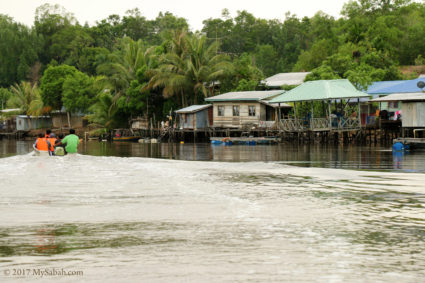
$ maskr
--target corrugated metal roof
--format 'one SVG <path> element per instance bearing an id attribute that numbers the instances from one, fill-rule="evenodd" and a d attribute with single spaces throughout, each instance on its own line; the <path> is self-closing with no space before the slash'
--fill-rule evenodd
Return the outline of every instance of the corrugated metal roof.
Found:
<path id="1" fill-rule="evenodd" d="M 211 104 L 207 104 L 205 105 L 192 105 L 188 107 L 183 108 L 176 111 L 174 112 L 179 113 L 194 113 L 208 108 L 212 106 Z"/>
<path id="2" fill-rule="evenodd" d="M 392 94 L 382 97 L 371 100 L 371 102 L 379 102 L 398 101 L 425 101 L 425 92 L 416 92 L 412 93 L 396 93 Z"/>
<path id="3" fill-rule="evenodd" d="M 21 115 L 16 116 L 19 118 L 28 119 L 28 118 L 31 119 L 40 119 L 38 118 L 48 119 L 52 117 L 48 116 L 33 116 Z"/>
<path id="4" fill-rule="evenodd" d="M 397 80 L 395 81 L 383 81 L 373 82 L 368 88 L 366 93 L 373 94 L 379 93 L 379 90 L 394 86 L 395 85 L 399 84 L 404 81 L 400 80 Z"/>
<path id="5" fill-rule="evenodd" d="M 340 79 L 338 80 L 328 80 L 308 81 L 297 87 L 275 98 L 270 101 L 272 103 L 292 102 L 303 101 L 319 100 L 340 99 L 344 99 L 365 97 L 369 97 L 367 94 L 359 91 L 346 79 Z"/>
<path id="6" fill-rule="evenodd" d="M 279 87 L 283 85 L 298 85 L 303 83 L 306 77 L 311 72 L 294 72 L 290 73 L 280 73 L 267 78 L 262 81 L 263 84 L 270 87 Z"/>
<path id="7" fill-rule="evenodd" d="M 367 93 L 370 94 L 382 94 L 403 93 L 409 93 L 420 92 L 422 91 L 417 85 L 418 82 L 421 81 L 425 82 L 425 78 L 419 78 L 412 80 L 390 81 L 375 82 L 370 86 L 369 87 Z"/>
<path id="8" fill-rule="evenodd" d="M 268 106 L 275 108 L 278 108 L 279 106 L 278 104 L 274 103 L 273 104 L 266 100 L 263 100 L 259 102 L 261 103 Z M 284 103 L 280 103 L 280 108 L 292 108 L 292 106 L 288 104 Z"/>
<path id="9" fill-rule="evenodd" d="M 0 113 L 4 113 L 17 112 L 21 110 L 20 108 L 17 108 L 13 109 L 6 109 L 0 110 Z"/>
<path id="10" fill-rule="evenodd" d="M 285 92 L 284 90 L 273 90 L 269 91 L 251 91 L 235 92 L 231 92 L 211 97 L 205 99 L 205 100 L 210 102 L 231 101 L 258 101 L 269 98 L 281 94 Z"/>

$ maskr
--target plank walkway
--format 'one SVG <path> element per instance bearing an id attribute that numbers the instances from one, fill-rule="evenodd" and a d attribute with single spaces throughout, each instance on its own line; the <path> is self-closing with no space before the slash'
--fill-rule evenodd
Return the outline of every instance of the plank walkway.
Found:
<path id="1" fill-rule="evenodd" d="M 210 137 L 210 141 L 219 143 L 220 142 L 230 142 L 236 144 L 248 144 L 252 143 L 259 144 L 266 144 L 277 143 L 281 141 L 280 137 L 224 137 L 226 138 L 220 137 Z"/>

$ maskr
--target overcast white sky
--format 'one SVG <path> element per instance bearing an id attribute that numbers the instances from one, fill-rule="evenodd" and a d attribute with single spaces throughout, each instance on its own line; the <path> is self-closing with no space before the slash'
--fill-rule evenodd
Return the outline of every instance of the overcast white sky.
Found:
<path id="1" fill-rule="evenodd" d="M 246 10 L 258 18 L 275 19 L 284 20 L 287 11 L 297 15 L 298 17 L 307 16 L 311 17 L 320 10 L 334 17 L 338 17 L 344 3 L 348 2 L 348 0 L 236 0 L 128 0 L 0 0 L 0 14 L 6 14 L 14 18 L 15 21 L 23 23 L 29 26 L 33 24 L 35 12 L 36 8 L 44 3 L 59 4 L 64 7 L 69 12 L 73 13 L 79 22 L 83 24 L 87 22 L 92 25 L 112 14 L 124 15 L 126 11 L 137 7 L 146 18 L 153 19 L 161 12 L 169 11 L 176 15 L 187 19 L 192 30 L 200 30 L 202 27 L 202 21 L 210 17 L 215 18 L 220 17 L 222 9 L 227 8 L 233 18 L 238 10 Z"/>

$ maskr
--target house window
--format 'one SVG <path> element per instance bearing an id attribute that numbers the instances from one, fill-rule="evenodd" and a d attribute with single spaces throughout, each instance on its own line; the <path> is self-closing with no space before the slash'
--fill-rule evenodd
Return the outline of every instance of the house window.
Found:
<path id="1" fill-rule="evenodd" d="M 256 106 L 254 105 L 249 105 L 248 108 L 249 116 L 256 116 Z"/>
<path id="2" fill-rule="evenodd" d="M 389 102 L 389 108 L 398 108 L 398 102 Z"/>
<path id="3" fill-rule="evenodd" d="M 218 106 L 217 108 L 218 112 L 218 116 L 224 116 L 224 106 Z"/>
<path id="4" fill-rule="evenodd" d="M 239 116 L 239 106 L 235 105 L 233 107 L 233 116 Z"/>

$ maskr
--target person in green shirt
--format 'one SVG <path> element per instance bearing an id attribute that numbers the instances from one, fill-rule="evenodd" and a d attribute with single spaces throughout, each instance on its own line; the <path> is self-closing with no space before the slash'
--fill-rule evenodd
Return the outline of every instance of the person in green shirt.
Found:
<path id="1" fill-rule="evenodd" d="M 70 129 L 69 134 L 59 142 L 56 146 L 63 144 L 65 145 L 65 149 L 67 153 L 77 153 L 77 147 L 79 143 L 79 138 L 76 134 L 75 136 L 75 131 L 74 129 Z"/>

